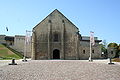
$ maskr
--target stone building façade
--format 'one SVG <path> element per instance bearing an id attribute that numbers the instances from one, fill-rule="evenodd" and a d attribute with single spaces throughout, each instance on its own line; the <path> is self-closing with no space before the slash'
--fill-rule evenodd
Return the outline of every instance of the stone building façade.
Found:
<path id="1" fill-rule="evenodd" d="M 60 12 L 56 9 L 51 13 L 43 20 L 33 28 L 32 39 L 32 59 L 38 60 L 47 59 L 63 59 L 67 60 L 76 59 L 76 60 L 81 59 L 88 59 L 89 57 L 90 49 L 89 51 L 89 46 L 90 38 L 85 36 L 81 36 L 81 35 L 78 28 L 69 20 Z M 96 43 L 92 48 L 92 58 L 101 58 L 101 49 L 99 43 L 102 40 L 98 40 L 96 36 L 95 39 L 95 43 Z"/>

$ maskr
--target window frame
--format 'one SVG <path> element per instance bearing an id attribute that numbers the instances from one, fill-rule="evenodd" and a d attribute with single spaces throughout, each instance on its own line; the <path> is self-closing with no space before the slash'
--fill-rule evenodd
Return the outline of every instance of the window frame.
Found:
<path id="1" fill-rule="evenodd" d="M 54 33 L 54 36 L 53 41 L 55 42 L 59 42 L 59 37 L 58 33 Z"/>

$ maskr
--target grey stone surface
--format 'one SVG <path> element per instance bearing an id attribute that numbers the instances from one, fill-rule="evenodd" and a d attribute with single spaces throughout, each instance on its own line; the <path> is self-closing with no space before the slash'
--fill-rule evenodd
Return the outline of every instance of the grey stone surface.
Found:
<path id="1" fill-rule="evenodd" d="M 0 80 L 120 80 L 120 65 L 118 64 L 113 65 L 109 65 L 107 64 L 108 60 L 104 60 L 98 61 L 100 60 L 95 60 L 92 62 L 88 62 L 88 60 L 33 60 L 25 63 L 18 61 L 18 65 L 13 66 L 11 65 L 5 65 L 0 67 Z"/>
<path id="2" fill-rule="evenodd" d="M 80 32 L 79 34 L 79 29 L 69 20 L 59 11 L 56 9 L 51 13 L 44 19 L 38 24 L 33 28 L 32 41 L 32 59 L 35 60 L 50 59 L 54 59 L 54 50 L 56 50 L 56 49 L 60 52 L 56 53 L 59 54 L 60 59 L 70 60 L 87 59 L 89 58 L 89 49 L 90 39 L 91 38 L 83 36 L 82 38 Z M 101 58 L 101 49 L 99 44 L 100 40 L 97 40 L 97 37 L 95 37 L 96 43 L 94 47 L 91 48 L 94 49 L 95 54 L 91 57 L 94 58 Z M 55 41 L 56 37 L 54 36 L 57 35 L 57 37 L 58 41 Z M 83 51 L 84 49 L 86 53 L 84 54 L 83 55 Z"/>

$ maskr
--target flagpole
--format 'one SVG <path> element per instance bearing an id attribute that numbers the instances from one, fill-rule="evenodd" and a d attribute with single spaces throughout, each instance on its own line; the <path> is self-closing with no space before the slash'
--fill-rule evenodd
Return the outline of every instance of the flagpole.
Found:
<path id="1" fill-rule="evenodd" d="M 24 56 L 22 61 L 24 62 L 28 61 L 26 59 L 27 47 L 26 42 L 27 44 L 26 40 L 27 30 L 26 31 L 25 39 L 24 48 Z"/>
<path id="2" fill-rule="evenodd" d="M 91 49 L 92 45 L 91 47 L 91 40 L 90 42 L 90 54 L 89 61 L 91 62 L 92 61 L 91 56 L 92 58 L 91 53 L 92 52 Z"/>
<path id="3" fill-rule="evenodd" d="M 90 51 L 89 60 L 91 63 L 92 59 L 92 45 L 96 44 L 95 43 L 93 33 L 95 32 L 90 31 Z"/>

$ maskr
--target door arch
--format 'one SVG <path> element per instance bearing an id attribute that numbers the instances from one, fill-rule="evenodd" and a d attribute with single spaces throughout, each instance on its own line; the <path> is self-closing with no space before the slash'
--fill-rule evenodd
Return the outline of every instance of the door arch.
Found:
<path id="1" fill-rule="evenodd" d="M 53 51 L 53 59 L 60 59 L 60 50 L 56 49 L 54 50 Z"/>

